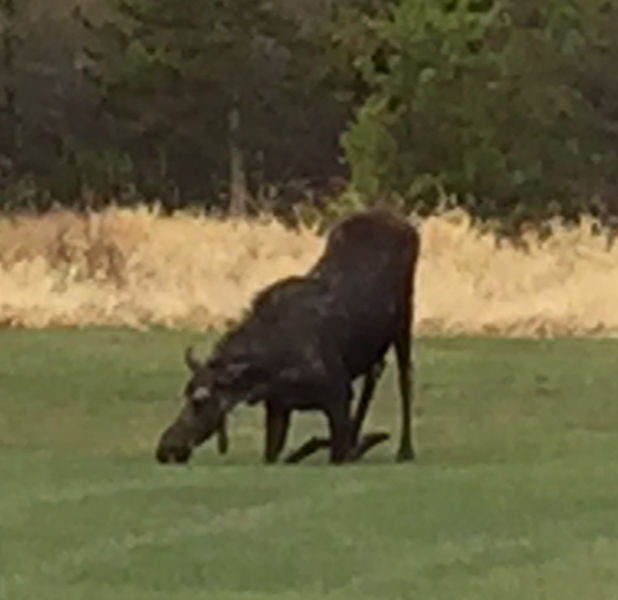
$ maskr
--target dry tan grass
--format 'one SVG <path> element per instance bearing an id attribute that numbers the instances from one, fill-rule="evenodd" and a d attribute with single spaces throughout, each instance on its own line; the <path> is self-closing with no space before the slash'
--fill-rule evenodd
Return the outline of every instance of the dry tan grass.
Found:
<path id="1" fill-rule="evenodd" d="M 255 291 L 280 277 L 305 271 L 321 252 L 323 240 L 310 229 L 293 232 L 266 218 L 253 222 L 196 217 L 183 212 L 167 218 L 144 208 L 129 210 L 113 208 L 87 217 L 68 212 L 55 212 L 43 216 L 0 219 L 0 325 L 39 328 L 49 326 L 113 325 L 218 328 L 239 315 Z M 422 250 L 417 287 L 417 330 L 423 334 L 500 334 L 509 335 L 618 334 L 618 248 L 607 251 L 603 239 L 590 235 L 588 224 L 572 230 L 557 227 L 553 236 L 542 245 L 531 236 L 529 253 L 506 246 L 496 248 L 492 237 L 472 230 L 464 216 L 454 213 L 421 222 Z"/>

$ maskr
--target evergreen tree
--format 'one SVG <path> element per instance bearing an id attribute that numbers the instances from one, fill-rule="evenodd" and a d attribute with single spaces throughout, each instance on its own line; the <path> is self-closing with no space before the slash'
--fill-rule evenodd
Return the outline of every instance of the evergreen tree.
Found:
<path id="1" fill-rule="evenodd" d="M 322 75 L 311 65 L 317 48 L 301 31 L 293 17 L 282 12 L 274 3 L 242 0 L 113 0 L 114 17 L 99 25 L 88 24 L 98 43 L 88 49 L 91 76 L 97 81 L 107 111 L 131 125 L 131 137 L 125 142 L 157 167 L 148 173 L 153 180 L 164 181 L 171 169 L 175 177 L 188 181 L 203 178 L 205 173 L 211 173 L 215 185 L 219 185 L 227 162 L 230 212 L 245 213 L 248 194 L 247 175 L 256 156 L 268 156 L 270 150 L 282 138 L 282 127 L 311 91 L 311 84 Z"/>

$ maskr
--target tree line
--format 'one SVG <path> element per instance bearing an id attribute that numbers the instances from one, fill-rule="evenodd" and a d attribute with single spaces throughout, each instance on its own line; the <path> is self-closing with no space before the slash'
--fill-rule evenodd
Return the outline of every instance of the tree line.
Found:
<path id="1" fill-rule="evenodd" d="M 590 212 L 610 224 L 618 212 L 618 0 L 320 0 L 73 0 L 0 0 L 0 201 L 4 210 L 31 208 L 43 210 L 56 203 L 88 208 L 109 201 L 128 203 L 158 200 L 166 210 L 195 205 L 235 214 L 268 210 L 290 215 L 294 208 L 360 205 L 380 199 L 426 214 L 448 205 L 462 206 L 476 219 L 495 219 L 509 227 L 557 216 L 573 221 Z"/>

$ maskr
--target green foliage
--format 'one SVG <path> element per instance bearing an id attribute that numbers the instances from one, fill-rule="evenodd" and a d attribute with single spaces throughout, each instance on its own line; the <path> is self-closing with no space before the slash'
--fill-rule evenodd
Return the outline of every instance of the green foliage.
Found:
<path id="1" fill-rule="evenodd" d="M 441 190 L 458 195 L 458 201 L 478 217 L 508 216 L 519 219 L 560 214 L 574 218 L 593 194 L 615 175 L 616 122 L 600 122 L 593 107 L 578 87 L 579 61 L 595 52 L 598 44 L 617 46 L 604 30 L 601 9 L 608 10 L 607 3 L 596 5 L 580 0 L 558 0 L 547 3 L 465 0 L 438 2 L 431 0 L 401 0 L 387 12 L 370 19 L 365 29 L 371 40 L 365 53 L 357 53 L 352 63 L 369 87 L 370 96 L 358 110 L 355 121 L 342 140 L 351 167 L 353 184 L 368 197 L 381 193 L 397 193 L 420 212 L 436 209 Z M 381 61 L 376 61 L 376 48 L 382 52 Z M 611 7 L 613 19 L 618 13 Z"/>
<path id="2" fill-rule="evenodd" d="M 66 2 L 54 7 L 41 0 L 0 0 L 0 204 L 9 209 L 25 205 L 46 209 L 53 201 L 90 206 L 83 191 L 102 199 L 156 198 L 168 209 L 195 203 L 218 209 L 227 206 L 231 146 L 243 166 L 256 211 L 266 208 L 288 217 L 301 208 L 336 215 L 380 198 L 424 213 L 439 210 L 447 198 L 481 219 L 498 220 L 504 229 L 516 233 L 521 222 L 559 215 L 575 221 L 582 212 L 594 212 L 609 228 L 618 226 L 618 0 L 439 0 L 235 0 L 80 0 L 80 20 L 69 20 Z M 333 183 L 349 175 L 350 193 L 332 198 Z M 233 111 L 241 125 L 232 135 L 229 123 Z"/>

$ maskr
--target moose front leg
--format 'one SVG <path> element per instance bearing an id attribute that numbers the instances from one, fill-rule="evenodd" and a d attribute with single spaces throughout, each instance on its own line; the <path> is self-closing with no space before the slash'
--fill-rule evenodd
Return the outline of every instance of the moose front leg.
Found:
<path id="1" fill-rule="evenodd" d="M 289 427 L 290 415 L 289 411 L 274 408 L 267 403 L 266 408 L 265 422 L 266 432 L 264 454 L 264 461 L 267 463 L 275 463 L 285 443 Z"/>
<path id="2" fill-rule="evenodd" d="M 298 463 L 299 462 L 310 455 L 321 449 L 330 447 L 331 443 L 330 438 L 323 438 L 313 437 L 308 440 L 296 450 L 287 456 L 284 462 L 290 464 Z"/>
<path id="3" fill-rule="evenodd" d="M 217 444 L 218 450 L 220 454 L 226 454 L 228 450 L 229 444 L 228 436 L 227 431 L 227 418 L 223 417 L 220 425 L 217 431 Z"/>
<path id="4" fill-rule="evenodd" d="M 322 409 L 327 418 L 331 437 L 313 437 L 308 440 L 295 451 L 288 455 L 284 462 L 288 463 L 297 463 L 322 448 L 331 448 L 330 461 L 334 463 L 340 463 L 345 461 L 351 444 L 352 436 L 352 422 L 350 416 L 350 404 L 352 397 L 352 391 L 351 386 L 347 385 L 337 393 L 331 389 L 327 389 L 322 405 Z"/>
<path id="5" fill-rule="evenodd" d="M 348 414 L 330 412 L 328 416 L 331 433 L 330 445 L 331 451 L 330 458 L 330 462 L 337 464 L 344 462 L 351 462 L 360 459 L 368 450 L 389 438 L 389 434 L 384 432 L 376 432 L 371 434 L 367 434 L 356 440 L 352 444 L 353 425 Z"/>
<path id="6" fill-rule="evenodd" d="M 348 460 L 352 462 L 357 461 L 365 455 L 370 449 L 383 442 L 389 439 L 390 435 L 385 432 L 376 432 L 363 435 L 351 449 L 348 455 Z"/>
<path id="7" fill-rule="evenodd" d="M 351 447 L 345 461 L 354 462 L 359 460 L 371 449 L 390 438 L 389 434 L 385 432 L 375 432 L 362 435 L 355 445 Z M 331 447 L 331 438 L 326 438 L 312 437 L 296 450 L 286 457 L 285 462 L 290 464 L 299 462 L 310 455 L 321 449 Z"/>
<path id="8" fill-rule="evenodd" d="M 348 415 L 346 416 L 343 410 L 340 415 L 335 411 L 327 411 L 327 415 L 330 431 L 330 437 L 311 437 L 296 450 L 291 453 L 286 457 L 285 462 L 289 464 L 293 464 L 299 462 L 323 448 L 331 448 L 331 462 L 343 462 L 347 453 L 349 447 L 352 425 Z M 337 460 L 332 460 L 334 455 Z M 341 447 L 345 444 L 345 448 Z"/>
<path id="9" fill-rule="evenodd" d="M 389 434 L 378 432 L 361 437 L 361 429 L 378 380 L 386 367 L 383 357 L 368 371 L 363 380 L 363 386 L 357 408 L 352 420 L 350 435 L 350 448 L 347 459 L 353 461 L 359 460 L 371 448 L 389 438 Z M 321 449 L 331 447 L 331 438 L 317 437 L 312 437 L 285 459 L 285 463 L 297 463 Z"/>
<path id="10" fill-rule="evenodd" d="M 326 409 L 330 432 L 330 462 L 334 464 L 340 464 L 346 461 L 351 448 L 352 436 L 352 424 L 349 412 L 349 402 L 338 403 Z"/>

